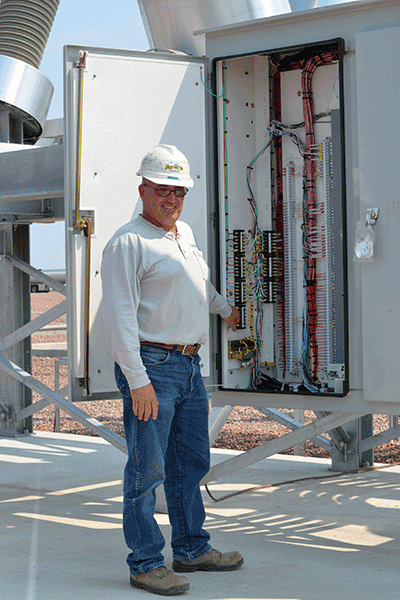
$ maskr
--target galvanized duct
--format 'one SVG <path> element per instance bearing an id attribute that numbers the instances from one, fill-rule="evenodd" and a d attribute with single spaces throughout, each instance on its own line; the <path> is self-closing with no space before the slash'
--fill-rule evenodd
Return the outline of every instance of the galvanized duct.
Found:
<path id="1" fill-rule="evenodd" d="M 45 48 L 60 0 L 2 0 L 0 6 L 0 55 L 9 56 L 22 61 L 36 68 L 39 67 Z"/>

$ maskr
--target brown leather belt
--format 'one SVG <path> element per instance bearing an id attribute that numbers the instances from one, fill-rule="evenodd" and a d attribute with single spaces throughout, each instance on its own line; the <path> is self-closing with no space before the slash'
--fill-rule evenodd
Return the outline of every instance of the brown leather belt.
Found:
<path id="1" fill-rule="evenodd" d="M 165 344 L 161 343 L 144 341 L 140 341 L 140 344 L 145 345 L 158 347 L 163 348 L 169 350 L 180 352 L 184 355 L 193 355 L 197 354 L 200 348 L 200 344 L 190 345 L 183 345 Z"/>

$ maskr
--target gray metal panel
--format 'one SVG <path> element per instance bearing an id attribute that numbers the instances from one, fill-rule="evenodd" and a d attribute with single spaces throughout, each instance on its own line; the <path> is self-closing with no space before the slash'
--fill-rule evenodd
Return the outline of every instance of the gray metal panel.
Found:
<path id="1" fill-rule="evenodd" d="M 326 0 L 313 2 L 311 7 L 309 3 L 293 0 L 289 0 L 292 10 L 283 11 L 280 13 L 271 14 L 263 18 L 259 18 L 222 24 L 215 24 L 207 28 L 200 29 L 194 31 L 194 35 L 202 35 L 206 34 L 207 36 L 220 35 L 230 31 L 236 30 L 247 29 L 250 27 L 279 26 L 289 21 L 306 22 L 313 19 L 336 18 L 344 14 L 349 14 L 361 11 L 368 11 L 385 6 L 390 6 L 397 3 L 397 0 L 357 0 L 353 1 L 345 0 L 334 1 Z"/>
<path id="2" fill-rule="evenodd" d="M 0 176 L 2 183 L 0 191 L 0 211 L 20 211 L 19 206 L 8 203 L 17 203 L 48 198 L 58 198 L 63 197 L 64 189 L 63 145 L 57 145 L 38 147 L 22 147 L 21 151 L 5 152 L 1 154 L 0 169 Z M 7 203 L 5 207 L 3 203 Z"/>
<path id="3" fill-rule="evenodd" d="M 90 310 L 90 390 L 95 395 L 118 396 L 113 373 L 113 361 L 106 345 L 104 334 L 101 280 L 99 275 L 103 249 L 115 230 L 138 214 L 141 208 L 137 189 L 140 179 L 135 173 L 144 154 L 158 143 L 171 143 L 179 147 L 189 159 L 195 186 L 186 199 L 182 219 L 192 226 L 199 246 L 207 253 L 206 166 L 205 147 L 204 88 L 201 84 L 200 68 L 204 66 L 204 59 L 168 54 L 94 48 L 66 47 L 66 119 L 65 123 L 66 181 L 67 284 L 69 292 L 68 335 L 69 370 L 73 400 L 82 400 L 82 391 L 77 382 L 84 374 L 84 325 L 86 238 L 73 227 L 75 204 L 75 152 L 78 120 L 76 111 L 77 89 L 77 70 L 73 65 L 79 57 L 79 50 L 88 50 L 83 87 L 81 202 L 82 214 L 90 212 L 94 221 L 94 230 L 91 241 Z M 208 349 L 202 347 L 202 358 L 208 368 Z"/>
<path id="4" fill-rule="evenodd" d="M 238 24 L 252 23 L 281 15 L 288 15 L 306 12 L 319 12 L 322 8 L 344 3 L 348 0 L 322 0 L 315 2 L 315 0 L 250 0 L 246 2 L 241 0 L 138 0 L 144 24 L 150 44 L 155 48 L 167 48 L 177 50 L 196 55 L 204 55 L 204 40 L 201 36 L 194 37 L 193 32 L 213 29 L 221 29 Z"/>
<path id="5" fill-rule="evenodd" d="M 400 27 L 364 32 L 356 36 L 357 81 L 360 190 L 360 220 L 365 222 L 367 208 L 377 207 L 381 210 L 375 229 L 376 233 L 375 256 L 374 261 L 362 264 L 362 336 L 364 393 L 367 400 L 382 402 L 400 402 L 398 379 L 399 368 L 398 353 L 400 334 L 400 279 L 398 275 L 400 212 L 400 173 L 398 166 L 400 151 L 399 122 L 400 90 L 400 62 L 389 58 L 398 56 L 400 49 Z"/>
<path id="6" fill-rule="evenodd" d="M 206 33 L 206 55 L 210 58 L 242 54 L 267 49 L 281 48 L 341 37 L 346 40 L 346 49 L 349 53 L 346 57 L 346 61 L 349 65 L 356 59 L 352 52 L 355 46 L 354 36 L 357 32 L 389 26 L 386 24 L 398 25 L 400 21 L 398 0 L 381 0 L 367 1 L 363 1 L 329 7 L 318 10 L 311 10 L 258 20 L 251 23 L 224 28 L 219 31 Z M 348 80 L 346 85 L 349 90 L 355 87 L 355 71 L 354 78 Z"/>
<path id="7" fill-rule="evenodd" d="M 30 200 L 21 200 L 13 202 L 8 202 L 0 203 L 0 221 L 4 222 L 29 224 L 34 223 L 53 223 L 57 221 L 64 220 L 64 197 L 52 198 Z"/>

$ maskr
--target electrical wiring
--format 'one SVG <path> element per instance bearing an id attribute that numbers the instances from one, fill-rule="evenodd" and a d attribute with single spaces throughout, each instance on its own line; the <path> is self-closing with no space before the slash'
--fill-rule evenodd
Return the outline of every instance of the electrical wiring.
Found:
<path id="1" fill-rule="evenodd" d="M 252 246 L 253 254 L 249 262 L 249 271 L 254 278 L 254 286 L 249 286 L 249 296 L 252 302 L 251 307 L 251 314 L 256 313 L 252 320 L 251 333 L 255 343 L 254 354 L 254 364 L 252 372 L 251 384 L 254 389 L 261 383 L 261 359 L 262 337 L 263 311 L 264 292 L 263 281 L 263 263 L 264 259 L 262 241 L 262 232 L 258 223 L 258 210 L 251 183 L 251 174 L 255 164 L 271 144 L 275 134 L 270 130 L 268 139 L 264 146 L 251 161 L 246 170 L 246 181 L 249 194 L 248 201 L 253 220 L 253 224 L 250 230 L 250 237 Z"/>
<path id="2" fill-rule="evenodd" d="M 222 331 L 229 348 L 222 358 L 222 384 L 241 389 L 247 384 L 249 389 L 317 394 L 334 392 L 334 376 L 325 365 L 342 362 L 343 344 L 335 355 L 335 318 L 330 318 L 330 332 L 324 330 L 324 320 L 335 315 L 336 305 L 334 270 L 328 254 L 337 258 L 340 241 L 331 232 L 331 216 L 339 214 L 335 206 L 333 211 L 328 187 L 333 185 L 332 164 L 323 159 L 322 143 L 337 135 L 338 119 L 335 107 L 314 114 L 313 88 L 320 106 L 325 107 L 329 95 L 324 88 L 321 93 L 321 81 L 332 83 L 336 68 L 321 68 L 317 84 L 312 78 L 316 68 L 338 59 L 336 51 L 324 52 L 336 46 L 332 45 L 314 45 L 310 52 L 277 53 L 274 60 L 261 58 L 253 74 L 251 57 L 234 61 L 229 58 L 219 61 L 217 97 L 219 125 L 218 138 L 219 148 L 221 211 L 222 229 L 221 238 L 225 251 L 222 267 L 222 280 L 226 276 L 226 297 L 239 310 L 241 319 L 237 334 Z M 252 77 L 259 87 L 256 96 L 247 84 Z M 285 95 L 297 91 L 297 98 Z M 248 206 L 247 214 L 242 215 L 244 205 Z M 281 93 L 286 97 L 281 107 Z M 270 91 L 264 89 L 268 79 Z M 326 291 L 329 284 L 333 291 Z"/>
<path id="3" fill-rule="evenodd" d="M 312 376 L 315 380 L 317 374 L 319 357 L 317 335 L 318 316 L 316 306 L 316 257 L 312 250 L 315 241 L 316 219 L 314 212 L 316 205 L 315 166 L 311 156 L 306 153 L 305 157 L 304 192 L 303 202 L 304 206 L 303 241 L 305 272 L 304 277 L 304 285 L 306 292 L 306 319 L 304 319 L 303 336 L 303 344 L 306 346 L 302 353 L 302 363 L 304 380 L 306 387 L 313 387 L 306 361 L 306 353 L 310 351 L 312 358 Z M 305 126 L 306 145 L 311 148 L 315 148 L 314 119 L 314 106 L 312 88 L 312 76 L 319 65 L 332 62 L 335 58 L 333 52 L 327 52 L 320 55 L 312 56 L 305 64 L 302 71 L 301 82 L 303 101 L 303 111 Z"/>
<path id="4" fill-rule="evenodd" d="M 256 388 L 261 382 L 261 349 L 262 331 L 264 291 L 262 283 L 263 279 L 263 256 L 259 241 L 262 234 L 258 224 L 258 210 L 251 183 L 251 174 L 257 161 L 271 144 L 275 136 L 288 136 L 298 148 L 300 154 L 304 159 L 307 155 L 313 160 L 313 154 L 318 151 L 318 148 L 308 147 L 294 132 L 286 131 L 276 121 L 266 128 L 269 135 L 269 137 L 265 145 L 256 155 L 247 167 L 246 179 L 249 196 L 248 200 L 250 209 L 253 219 L 253 225 L 250 231 L 250 235 L 253 247 L 253 255 L 249 263 L 249 270 L 254 277 L 255 281 L 255 285 L 249 288 L 249 296 L 254 302 L 256 315 L 254 337 L 257 342 L 255 352 L 254 366 L 252 376 L 252 386 Z M 306 249 L 305 254 L 310 254 L 313 249 L 307 247 L 308 241 L 305 237 L 302 242 Z M 311 386 L 308 380 L 306 385 Z"/>
<path id="5" fill-rule="evenodd" d="M 319 387 L 315 382 L 318 369 L 318 337 L 317 333 L 318 317 L 316 302 L 316 260 L 323 256 L 324 248 L 323 238 L 316 222 L 317 216 L 320 212 L 316 201 L 315 180 L 319 175 L 319 165 L 321 158 L 321 150 L 320 145 L 315 144 L 314 129 L 314 123 L 322 118 L 330 115 L 329 110 L 313 115 L 312 76 L 318 65 L 333 61 L 334 57 L 332 53 L 325 53 L 321 56 L 313 56 L 304 65 L 302 71 L 302 88 L 304 121 L 292 124 L 286 124 L 277 119 L 273 119 L 267 129 L 270 135 L 278 139 L 284 136 L 288 136 L 296 146 L 304 161 L 303 174 L 302 227 L 302 241 L 304 268 L 305 307 L 303 314 L 303 328 L 300 364 L 302 369 L 305 388 L 314 393 L 319 392 Z M 292 130 L 305 127 L 306 142 L 302 141 Z M 285 335 L 282 340 L 285 346 Z"/>
<path id="6" fill-rule="evenodd" d="M 276 120 L 272 120 L 271 123 L 272 126 L 276 126 L 285 129 L 295 129 L 304 128 L 305 124 L 305 120 L 299 123 L 289 124 L 285 124 L 280 122 Z M 326 116 L 330 116 L 331 115 L 331 111 L 326 111 L 313 115 L 313 122 L 316 122 Z"/>
<path id="7" fill-rule="evenodd" d="M 209 94 L 216 98 L 220 98 L 224 97 L 224 91 L 219 95 L 216 94 L 210 90 L 207 86 L 204 81 L 203 74 L 203 67 L 200 67 L 200 76 L 201 82 L 204 87 Z"/>

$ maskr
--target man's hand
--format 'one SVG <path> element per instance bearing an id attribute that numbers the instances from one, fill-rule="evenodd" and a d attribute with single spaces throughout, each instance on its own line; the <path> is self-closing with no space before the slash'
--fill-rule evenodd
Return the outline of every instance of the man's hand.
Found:
<path id="1" fill-rule="evenodd" d="M 153 419 L 156 419 L 158 414 L 158 403 L 154 389 L 152 384 L 150 383 L 143 387 L 131 390 L 132 406 L 133 411 L 139 420 L 148 421 L 151 415 Z"/>
<path id="2" fill-rule="evenodd" d="M 239 325 L 240 321 L 240 314 L 236 307 L 232 306 L 232 311 L 228 318 L 223 319 L 225 320 L 225 321 L 232 329 L 235 333 L 237 330 L 237 326 Z"/>

